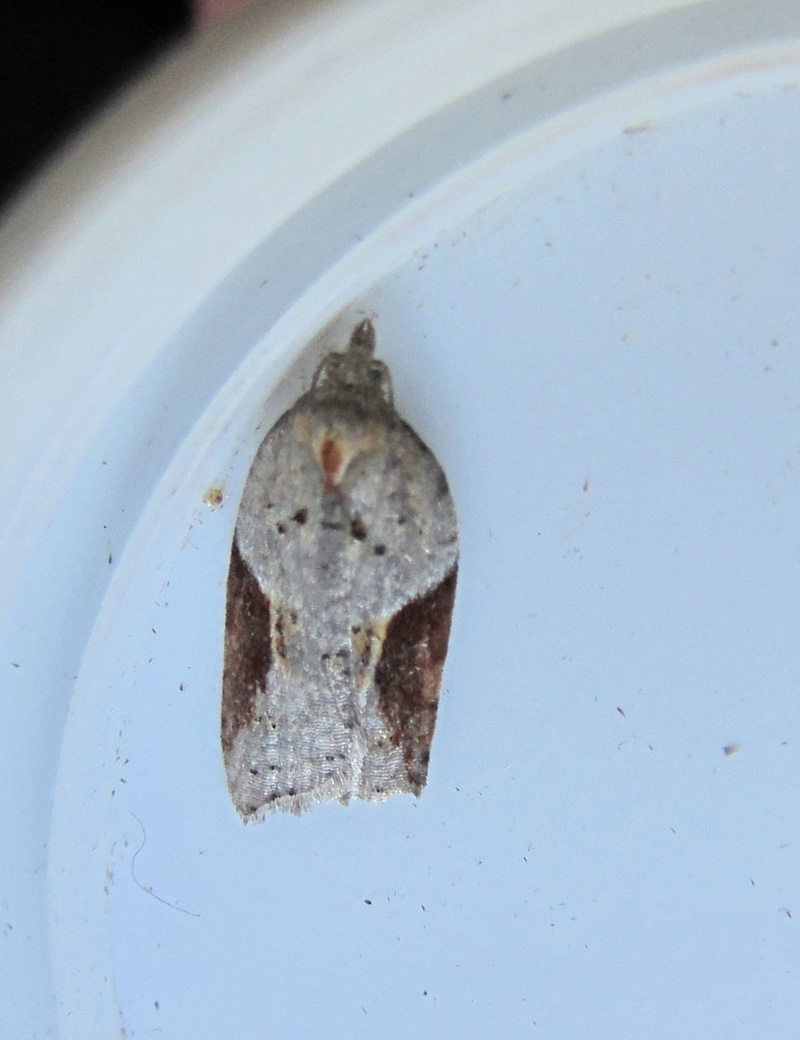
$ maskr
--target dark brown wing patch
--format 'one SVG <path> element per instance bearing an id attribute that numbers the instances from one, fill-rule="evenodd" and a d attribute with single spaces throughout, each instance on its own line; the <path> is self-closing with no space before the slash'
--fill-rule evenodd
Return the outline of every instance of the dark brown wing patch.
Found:
<path id="1" fill-rule="evenodd" d="M 266 690 L 269 672 L 272 664 L 270 610 L 270 600 L 262 591 L 242 555 L 234 537 L 227 586 L 226 626 L 222 705 L 221 743 L 225 753 L 230 752 L 236 734 L 255 720 L 257 692 Z"/>
<path id="2" fill-rule="evenodd" d="M 375 682 L 378 693 L 378 712 L 386 721 L 393 744 L 401 748 L 411 789 L 417 795 L 425 787 L 431 743 L 436 719 L 441 675 L 447 650 L 458 567 L 454 568 L 431 592 L 403 606 L 388 624 L 380 658 L 375 671 Z"/>

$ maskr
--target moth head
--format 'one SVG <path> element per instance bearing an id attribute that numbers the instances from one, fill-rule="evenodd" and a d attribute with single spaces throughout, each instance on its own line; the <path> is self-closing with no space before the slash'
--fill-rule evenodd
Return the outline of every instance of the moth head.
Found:
<path id="1" fill-rule="evenodd" d="M 354 327 L 346 352 L 331 352 L 324 357 L 315 374 L 312 388 L 320 397 L 331 396 L 354 395 L 366 403 L 378 401 L 392 405 L 392 392 L 390 375 L 386 364 L 374 358 L 375 342 L 375 330 L 370 320 L 366 319 Z"/>

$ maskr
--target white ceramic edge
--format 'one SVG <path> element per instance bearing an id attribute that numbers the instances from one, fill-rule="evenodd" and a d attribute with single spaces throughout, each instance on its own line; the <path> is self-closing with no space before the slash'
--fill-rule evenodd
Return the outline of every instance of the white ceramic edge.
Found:
<path id="1" fill-rule="evenodd" d="M 764 80 L 765 86 L 773 83 L 794 84 L 800 63 L 800 40 L 758 47 L 750 52 L 725 55 L 663 73 L 606 93 L 567 112 L 559 112 L 480 157 L 418 197 L 399 213 L 390 217 L 363 243 L 357 244 L 331 271 L 318 279 L 302 298 L 302 313 L 308 324 L 298 331 L 295 315 L 287 314 L 277 322 L 237 370 L 218 400 L 222 407 L 214 425 L 216 429 L 230 420 L 226 402 L 240 399 L 241 387 L 261 383 L 270 358 L 279 372 L 300 346 L 307 344 L 336 310 L 364 289 L 364 271 L 389 270 L 407 259 L 409 234 L 417 233 L 420 249 L 426 248 L 442 225 L 457 222 L 474 207 L 482 206 L 515 187 L 520 176 L 529 176 L 533 168 L 544 171 L 619 133 L 635 134 L 693 106 L 699 86 L 707 87 L 704 100 L 729 96 L 739 80 L 742 90 L 751 89 L 754 75 Z M 342 287 L 349 284 L 351 291 L 342 300 Z M 628 113 L 627 122 L 620 121 L 620 112 Z"/>

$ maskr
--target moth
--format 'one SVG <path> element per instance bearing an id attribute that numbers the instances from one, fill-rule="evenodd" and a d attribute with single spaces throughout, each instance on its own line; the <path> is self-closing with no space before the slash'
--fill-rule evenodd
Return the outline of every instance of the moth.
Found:
<path id="1" fill-rule="evenodd" d="M 329 353 L 319 365 L 310 388 L 275 424 L 260 445 L 245 484 L 234 533 L 228 577 L 221 724 L 221 741 L 229 791 L 236 809 L 245 821 L 261 819 L 269 810 L 299 814 L 319 802 L 357 798 L 380 802 L 393 793 L 420 794 L 425 785 L 456 587 L 458 556 L 457 516 L 445 476 L 434 455 L 394 408 L 389 369 L 374 357 L 375 331 L 369 319 L 355 325 L 346 351 Z"/>

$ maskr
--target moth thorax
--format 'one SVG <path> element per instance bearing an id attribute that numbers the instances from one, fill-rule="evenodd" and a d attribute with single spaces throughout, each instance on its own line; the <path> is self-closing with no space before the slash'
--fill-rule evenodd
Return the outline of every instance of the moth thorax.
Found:
<path id="1" fill-rule="evenodd" d="M 323 480 L 324 489 L 329 492 L 340 485 L 352 461 L 363 453 L 373 451 L 381 447 L 385 439 L 385 427 L 383 423 L 360 417 L 352 421 L 340 420 L 317 425 L 313 423 L 302 439 L 308 443 L 318 464 Z"/>

